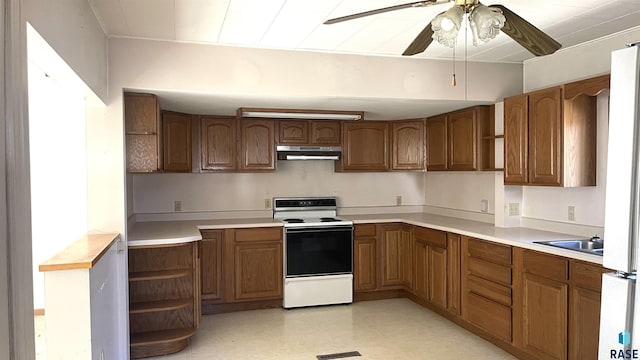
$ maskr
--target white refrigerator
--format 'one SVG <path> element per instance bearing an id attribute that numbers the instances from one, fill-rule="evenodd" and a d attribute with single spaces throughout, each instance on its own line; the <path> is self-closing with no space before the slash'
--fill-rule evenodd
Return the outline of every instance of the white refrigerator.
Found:
<path id="1" fill-rule="evenodd" d="M 617 272 L 603 274 L 602 288 L 599 351 L 599 359 L 640 359 L 640 292 L 636 296 L 636 271 L 638 267 L 640 244 L 640 120 L 637 115 L 640 110 L 640 42 L 619 50 L 613 51 L 611 58 L 611 77 L 609 115 L 609 134 L 607 162 L 604 243 L 603 266 Z M 634 310 L 639 321 L 635 321 Z"/>

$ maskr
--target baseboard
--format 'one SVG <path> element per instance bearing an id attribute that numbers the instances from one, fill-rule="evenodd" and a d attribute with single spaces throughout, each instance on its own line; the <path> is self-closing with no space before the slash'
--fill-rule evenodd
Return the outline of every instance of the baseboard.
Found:
<path id="1" fill-rule="evenodd" d="M 207 315 L 241 311 L 265 309 L 276 308 L 282 308 L 283 299 L 281 298 L 276 299 L 256 301 L 251 301 L 231 303 L 221 303 L 218 301 L 202 300 L 201 311 L 202 315 Z"/>
<path id="2" fill-rule="evenodd" d="M 34 310 L 34 316 L 44 316 L 45 313 L 45 309 L 39 308 L 35 309 Z"/>
<path id="3" fill-rule="evenodd" d="M 366 301 L 381 300 L 397 298 L 402 298 L 407 297 L 407 292 L 402 289 L 393 289 L 395 290 L 374 291 L 370 291 L 354 292 L 354 302 Z"/>

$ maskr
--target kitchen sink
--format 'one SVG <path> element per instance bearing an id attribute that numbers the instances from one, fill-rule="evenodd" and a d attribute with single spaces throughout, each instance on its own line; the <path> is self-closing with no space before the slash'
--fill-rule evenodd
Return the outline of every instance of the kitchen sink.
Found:
<path id="1" fill-rule="evenodd" d="M 603 256 L 603 241 L 599 238 L 596 237 L 588 239 L 562 240 L 542 241 L 537 241 L 533 243 L 551 246 L 572 250 L 579 251 L 596 255 Z"/>

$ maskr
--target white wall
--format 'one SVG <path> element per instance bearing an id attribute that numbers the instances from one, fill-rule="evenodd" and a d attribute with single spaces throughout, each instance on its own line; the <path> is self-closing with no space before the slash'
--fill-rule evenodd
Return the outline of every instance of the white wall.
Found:
<path id="1" fill-rule="evenodd" d="M 524 61 L 524 91 L 526 92 L 551 86 L 566 83 L 599 75 L 610 73 L 611 57 L 611 51 L 624 48 L 627 43 L 637 42 L 640 38 L 640 26 L 611 35 L 590 42 L 559 50 L 555 54 Z"/>
<path id="2" fill-rule="evenodd" d="M 28 22 L 35 28 L 57 53 L 64 60 L 98 97 L 104 101 L 107 99 L 107 39 L 87 0 L 22 0 L 21 5 L 23 19 Z"/>
<path id="3" fill-rule="evenodd" d="M 465 99 L 465 86 L 450 87 L 451 61 L 412 58 L 380 57 L 298 51 L 271 50 L 118 38 L 112 38 L 109 43 L 110 87 L 115 93 L 123 88 L 195 92 L 232 95 L 236 94 L 257 95 L 268 97 L 296 96 L 301 97 L 354 97 L 406 99 L 455 100 Z M 501 97 L 519 92 L 521 87 L 521 64 L 512 64 L 469 63 L 468 99 L 478 101 L 495 101 Z"/>
<path id="4" fill-rule="evenodd" d="M 84 99 L 81 94 L 60 84 L 57 80 L 47 75 L 40 69 L 30 62 L 29 71 L 29 107 L 31 187 L 32 241 L 34 273 L 34 308 L 44 308 L 44 275 L 38 271 L 38 266 L 87 232 L 87 199 L 86 146 L 84 108 Z"/>
<path id="5" fill-rule="evenodd" d="M 425 174 L 425 205 L 431 207 L 440 209 L 428 209 L 428 211 L 448 214 L 447 210 L 452 210 L 456 211 L 450 214 L 454 215 L 479 219 L 474 217 L 472 213 L 481 213 L 481 200 L 487 200 L 489 205 L 487 214 L 495 214 L 495 194 L 494 181 L 495 175 L 493 171 L 475 171 L 471 172 L 463 171 L 448 171 L 442 172 L 432 171 Z M 458 210 L 460 213 L 456 214 Z"/>
<path id="6" fill-rule="evenodd" d="M 422 206 L 424 201 L 423 174 L 402 172 L 394 173 L 335 173 L 333 169 L 334 161 L 279 161 L 277 173 L 192 174 L 141 174 L 133 176 L 134 209 L 135 213 L 166 213 L 174 211 L 174 201 L 178 200 L 183 201 L 183 212 L 242 211 L 265 209 L 264 201 L 275 197 L 298 196 L 338 196 L 340 207 L 375 207 L 396 205 L 396 196 L 402 196 L 402 204 Z"/>

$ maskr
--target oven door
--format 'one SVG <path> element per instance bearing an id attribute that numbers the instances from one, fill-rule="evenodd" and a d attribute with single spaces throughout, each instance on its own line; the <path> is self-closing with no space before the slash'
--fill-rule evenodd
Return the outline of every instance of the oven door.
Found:
<path id="1" fill-rule="evenodd" d="M 286 277 L 295 277 L 321 275 L 348 274 L 352 273 L 353 264 L 353 226 L 328 226 L 326 227 L 294 228 L 285 228 L 285 271 Z"/>

